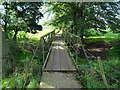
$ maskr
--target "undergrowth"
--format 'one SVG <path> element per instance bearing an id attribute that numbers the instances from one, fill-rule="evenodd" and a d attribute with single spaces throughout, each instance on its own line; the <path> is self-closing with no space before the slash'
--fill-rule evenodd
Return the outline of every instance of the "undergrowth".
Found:
<path id="1" fill-rule="evenodd" d="M 106 79 L 108 84 L 108 88 L 120 88 L 120 42 L 119 44 L 120 37 L 119 39 L 118 34 L 108 33 L 103 36 L 98 36 L 98 38 L 88 37 L 85 38 L 87 42 L 94 42 L 101 41 L 105 41 L 105 43 L 113 43 L 113 45 L 111 49 L 110 47 L 109 54 L 109 58 L 106 60 L 102 60 L 102 64 L 105 72 Z M 77 64 L 79 71 L 79 75 L 76 76 L 76 77 L 82 84 L 84 89 L 85 88 L 106 88 L 106 87 L 104 83 L 101 75 L 100 68 L 98 64 L 97 60 L 88 60 L 80 58 L 76 61 L 78 62 Z M 76 55 L 73 54 L 75 53 L 71 54 L 71 56 L 75 59 L 76 59 Z"/>
<path id="2" fill-rule="evenodd" d="M 103 64 L 106 77 L 109 88 L 120 88 L 120 77 L 119 79 L 120 75 L 120 65 L 119 67 L 120 63 L 120 58 L 118 54 L 119 54 L 120 49 L 118 49 L 120 46 L 120 45 L 115 45 L 110 51 L 111 58 L 108 60 L 106 60 L 102 61 L 102 65 Z M 87 67 L 86 70 L 86 76 L 82 73 L 81 72 L 81 77 L 85 77 L 83 79 L 83 81 L 86 81 L 87 85 L 83 84 L 85 86 L 83 87 L 90 88 L 106 88 L 106 86 L 105 86 L 103 81 L 101 77 L 102 77 L 100 74 L 100 67 L 98 65 L 97 61 L 91 61 L 90 64 L 91 66 L 92 64 L 93 69 L 90 71 L 89 72 Z M 89 64 L 85 63 L 83 63 L 84 61 L 84 59 L 82 63 L 82 59 L 81 61 L 80 59 L 80 63 L 79 65 L 83 64 L 84 65 L 89 66 Z M 79 69 L 82 70 L 86 69 L 84 67 L 84 69 L 80 67 Z"/>
<path id="3" fill-rule="evenodd" d="M 39 84 L 41 76 L 41 70 L 42 72 L 41 68 L 43 64 L 41 56 L 42 58 L 42 56 L 38 51 L 37 54 L 35 56 L 34 60 L 31 61 L 32 55 L 33 57 L 33 52 L 29 52 L 29 53 L 25 50 L 27 49 L 22 47 L 16 43 L 11 43 L 13 44 L 9 46 L 14 49 L 11 49 L 14 56 L 14 59 L 16 63 L 15 67 L 15 71 L 12 73 L 11 74 L 9 73 L 3 76 L 2 84 L 2 88 L 39 88 Z"/>
<path id="4" fill-rule="evenodd" d="M 42 59 L 42 54 L 40 52 L 40 48 L 37 52 L 33 60 L 31 60 L 31 59 L 38 43 L 38 39 L 29 39 L 23 34 L 25 36 L 18 36 L 17 41 L 15 41 L 11 39 L 8 43 L 10 47 L 13 57 L 15 64 L 15 68 L 13 72 L 11 73 L 9 73 L 3 74 L 2 79 L 2 86 L 0 88 L 39 88 L 39 84 L 41 76 L 41 70 L 42 72 L 41 68 L 43 64 Z M 24 40 L 26 39 L 27 41 Z"/>

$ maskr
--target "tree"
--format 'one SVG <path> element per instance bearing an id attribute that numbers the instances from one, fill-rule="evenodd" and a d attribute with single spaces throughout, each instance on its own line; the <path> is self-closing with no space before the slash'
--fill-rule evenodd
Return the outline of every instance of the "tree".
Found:
<path id="1" fill-rule="evenodd" d="M 39 10 L 42 4 L 43 3 L 37 2 L 39 3 L 35 2 L 18 2 L 20 3 L 13 2 L 11 7 L 13 7 L 11 8 L 17 12 L 16 17 L 20 17 L 26 22 L 27 22 L 28 27 L 27 30 L 27 31 L 32 33 L 36 33 L 36 30 L 42 30 L 42 29 L 41 25 L 39 25 L 36 23 L 40 20 L 38 19 L 42 19 L 40 18 L 44 16 L 43 15 Z"/>
<path id="2" fill-rule="evenodd" d="M 4 28 L 4 32 L 6 33 L 7 39 L 8 37 L 8 32 L 11 32 L 9 31 L 14 30 L 14 40 L 16 40 L 16 38 L 18 31 L 24 30 L 26 32 L 30 32 L 35 34 L 37 31 L 38 30 L 42 30 L 42 26 L 37 24 L 39 20 L 39 18 L 40 20 L 42 16 L 43 18 L 43 15 L 39 10 L 42 4 L 43 3 L 27 2 L 15 2 L 7 3 L 9 2 L 5 2 L 3 3 L 4 7 L 5 13 L 4 13 L 2 18 L 4 22 L 3 26 Z"/>
<path id="3" fill-rule="evenodd" d="M 7 27 L 9 22 L 10 24 L 10 14 L 9 16 L 10 12 L 9 7 L 9 3 L 5 2 L 3 3 L 4 9 L 5 11 L 3 16 L 2 17 L 3 22 L 4 20 L 4 25 L 3 26 L 6 38 L 8 38 L 7 32 L 8 33 Z"/>
<path id="4" fill-rule="evenodd" d="M 100 2 L 98 3 L 94 2 L 90 3 L 84 2 L 68 2 L 64 3 L 62 2 L 59 2 L 55 3 L 47 3 L 50 7 L 50 9 L 48 11 L 55 14 L 54 20 L 52 20 L 51 24 L 55 26 L 59 25 L 60 24 L 59 28 L 62 28 L 60 27 L 64 26 L 71 32 L 80 35 L 80 36 L 83 41 L 83 37 L 85 33 L 85 31 L 86 31 L 92 28 L 92 29 L 102 31 L 104 28 L 104 30 L 110 27 L 111 31 L 115 32 L 120 30 L 120 22 L 118 18 L 116 17 L 119 13 L 118 14 L 119 7 L 118 7 L 120 3 L 118 2 Z M 51 10 L 53 11 L 50 11 Z"/>

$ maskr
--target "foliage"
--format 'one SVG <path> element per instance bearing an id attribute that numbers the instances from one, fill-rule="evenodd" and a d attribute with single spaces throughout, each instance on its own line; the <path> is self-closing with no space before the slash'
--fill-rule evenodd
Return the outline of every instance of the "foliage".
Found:
<path id="1" fill-rule="evenodd" d="M 38 88 L 38 85 L 40 84 L 38 84 L 40 80 L 40 76 L 41 72 L 40 72 L 41 70 L 40 65 L 41 65 L 43 64 L 38 61 L 40 60 L 34 60 L 36 61 L 32 61 L 31 63 L 28 61 L 21 62 L 23 61 L 21 61 L 17 62 L 16 72 L 15 72 L 11 75 L 8 76 L 10 77 L 3 78 L 2 83 L 2 88 L 32 88 L 30 87 L 34 88 Z M 29 62 L 29 66 L 28 64 Z"/>
<path id="2" fill-rule="evenodd" d="M 119 35 L 117 34 L 113 34 L 112 32 L 108 32 L 103 36 L 107 36 L 103 38 L 105 39 L 101 39 L 101 41 L 107 40 L 106 41 L 105 43 L 111 43 L 111 41 L 112 41 L 112 44 L 114 41 L 114 44 L 112 48 L 111 47 L 109 54 L 110 52 L 110 58 L 107 60 L 102 60 L 102 62 L 105 73 L 106 78 L 109 86 L 107 87 L 112 88 L 119 88 L 120 86 L 120 78 L 119 80 L 120 74 L 120 56 L 119 58 L 120 45 L 118 41 L 118 39 Z M 100 74 L 100 71 L 99 66 L 96 60 L 88 60 L 79 58 L 77 62 L 78 62 L 77 65 L 79 69 L 79 75 L 75 77 L 82 82 L 83 88 L 105 88 L 105 86 L 103 82 L 102 77 Z M 89 42 L 94 42 L 98 41 L 100 37 L 96 37 L 94 38 L 90 37 L 91 39 L 91 41 L 86 41 Z M 115 39 L 110 41 L 109 40 L 110 38 L 108 39 L 107 37 L 110 37 L 114 38 Z M 72 55 L 75 60 L 75 57 L 74 52 Z M 90 66 L 92 66 L 92 69 L 90 69 Z M 87 38 L 89 38 L 88 36 Z M 115 42 L 116 41 L 118 42 Z"/>
<path id="3" fill-rule="evenodd" d="M 48 12 L 50 12 L 54 14 L 54 19 L 49 23 L 56 27 L 60 29 L 63 29 L 68 30 L 73 33 L 77 34 L 81 36 L 82 39 L 84 34 L 85 34 L 86 30 L 92 29 L 97 30 L 101 32 L 105 32 L 101 30 L 104 30 L 108 28 L 109 28 L 114 32 L 119 32 L 120 28 L 119 20 L 116 16 L 120 13 L 118 13 L 119 7 L 118 9 L 119 3 L 120 2 L 98 2 L 100 3 L 92 2 L 93 3 L 85 2 L 71 2 L 62 2 L 50 3 L 52 2 L 45 4 L 49 7 Z"/>
<path id="4" fill-rule="evenodd" d="M 23 31 L 19 31 L 17 39 L 19 41 L 15 41 L 11 39 L 8 44 L 10 45 L 11 51 L 14 57 L 14 61 L 16 62 L 15 71 L 11 74 L 9 73 L 6 75 L 3 74 L 2 78 L 3 76 L 2 84 L 0 88 L 2 87 L 3 88 L 39 88 L 39 84 L 41 77 L 41 70 L 42 72 L 41 68 L 43 64 L 42 55 L 40 51 L 41 49 L 37 51 L 37 52 L 34 59 L 32 60 L 34 61 L 31 61 L 32 55 L 33 57 L 33 52 L 30 52 L 30 50 L 35 49 L 38 44 L 38 42 L 40 38 L 40 36 L 44 35 L 52 31 L 52 29 L 43 29 L 45 30 L 41 31 L 37 34 L 31 36 L 30 34 L 26 33 Z M 25 40 L 26 39 L 28 40 Z"/>
<path id="5" fill-rule="evenodd" d="M 32 2 L 3 2 L 2 4 L 4 7 L 5 8 L 1 11 L 3 12 L 2 15 L 2 19 L 3 21 L 2 26 L 3 26 L 6 37 L 6 38 L 10 38 L 8 36 L 9 32 L 14 31 L 14 35 L 13 39 L 16 40 L 18 32 L 18 31 L 22 31 L 34 33 L 34 34 L 38 32 L 35 30 L 42 30 L 42 26 L 37 24 L 37 23 L 42 16 L 43 18 L 43 14 L 39 11 L 40 6 L 41 8 L 42 3 Z"/>
<path id="6" fill-rule="evenodd" d="M 15 88 L 15 82 L 13 78 L 7 78 L 3 80 L 2 81 L 2 88 Z"/>
<path id="7" fill-rule="evenodd" d="M 99 74 L 100 72 L 97 62 L 95 62 L 91 61 L 91 65 L 93 66 L 93 71 L 95 70 L 95 72 L 93 72 L 88 68 L 86 67 L 90 64 L 84 63 L 85 64 L 81 63 L 82 62 L 86 60 L 81 60 L 80 63 L 77 65 L 80 65 L 79 69 L 81 69 L 79 70 L 83 72 L 75 78 L 80 79 L 82 79 L 82 83 L 85 89 L 86 88 L 105 88 L 105 84 L 104 86 L 103 81 L 101 78 L 101 75 Z M 116 63 L 114 63 L 115 61 L 115 59 L 111 59 L 109 60 L 103 61 L 103 62 L 105 73 L 107 73 L 107 75 L 106 75 L 109 86 L 109 88 L 118 88 L 120 84 L 120 82 L 119 77 L 120 73 L 117 73 L 120 72 L 119 68 L 120 68 L 118 65 L 120 64 L 119 59 L 116 60 Z M 110 68 L 114 68 L 116 71 L 115 71 Z M 115 81 L 118 80 L 119 82 L 119 83 Z M 109 76 L 109 77 L 107 76 L 108 74 Z M 117 80 L 112 80 L 115 79 Z M 116 72 L 117 70 L 118 72 Z"/>
<path id="8" fill-rule="evenodd" d="M 86 35 L 85 40 L 85 42 L 91 42 L 104 41 L 105 43 L 109 43 L 116 42 L 120 40 L 120 36 L 119 38 L 120 33 L 114 33 L 110 31 L 109 31 L 105 34 L 103 34 L 99 36 L 97 34 L 97 36 L 94 34 L 87 37 Z M 91 31 L 91 33 L 92 33 L 92 32 Z M 94 32 L 93 31 L 93 33 L 94 33 Z"/>
<path id="9" fill-rule="evenodd" d="M 12 2 L 11 5 L 11 9 L 15 11 L 16 13 L 17 11 L 16 16 L 16 17 L 20 17 L 21 18 L 26 22 L 27 22 L 27 27 L 28 25 L 27 31 L 29 32 L 36 33 L 36 30 L 42 30 L 42 27 L 39 25 L 37 23 L 40 18 L 44 16 L 43 15 L 39 10 L 39 9 L 42 5 L 42 3 L 40 2 L 36 3 L 38 2 L 21 2 L 23 3 L 19 2 Z"/>
<path id="10" fill-rule="evenodd" d="M 85 33 L 84 37 L 85 36 L 87 37 L 92 36 L 102 36 L 104 34 L 99 31 L 92 29 L 89 30 L 86 30 Z"/>
<path id="11" fill-rule="evenodd" d="M 111 57 L 117 57 L 118 58 L 119 57 L 120 59 L 120 43 L 119 42 L 115 44 L 111 49 L 110 53 Z"/>
<path id="12" fill-rule="evenodd" d="M 28 84 L 27 88 L 38 88 L 39 85 L 37 81 L 33 79 L 34 80 L 30 81 L 29 86 Z"/>

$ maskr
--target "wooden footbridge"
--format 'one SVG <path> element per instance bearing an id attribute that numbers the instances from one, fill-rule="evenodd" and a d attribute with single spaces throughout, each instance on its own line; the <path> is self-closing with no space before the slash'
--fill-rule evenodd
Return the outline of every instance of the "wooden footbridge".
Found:
<path id="1" fill-rule="evenodd" d="M 83 45 L 81 40 L 79 36 L 76 36 L 76 35 L 66 31 L 62 31 L 64 32 L 61 34 L 57 32 L 53 31 L 49 33 L 41 37 L 40 36 L 40 40 L 38 44 L 38 45 L 34 51 L 33 57 L 32 57 L 31 61 L 38 59 L 40 59 L 40 64 L 41 62 L 40 68 L 42 72 L 41 75 L 42 75 L 40 84 L 40 88 L 80 88 L 82 87 L 80 83 L 77 81 L 76 80 L 74 75 L 73 74 L 69 74 L 68 72 L 80 70 L 78 69 L 82 68 L 91 69 L 92 71 L 92 66 L 90 60 L 92 58 L 97 58 L 94 56 L 86 50 L 84 49 L 84 45 Z M 88 60 L 88 66 L 84 66 L 77 64 L 80 63 L 80 58 L 77 57 L 82 54 L 86 57 L 86 60 Z M 103 78 L 104 82 L 106 85 L 107 88 L 107 85 L 105 81 L 105 78 Z M 100 64 L 100 60 L 98 60 L 99 62 L 99 66 L 103 64 Z M 83 53 L 80 53 L 80 50 L 84 51 L 83 52 Z M 104 75 L 105 77 L 105 74 L 102 73 L 102 77 Z M 75 56 L 70 56 L 73 55 Z M 72 51 L 72 55 L 71 53 Z M 93 61 L 92 59 L 91 61 Z M 63 73 L 64 72 L 66 73 Z"/>
<path id="2" fill-rule="evenodd" d="M 47 47 L 41 47 L 44 49 L 42 49 L 43 59 L 44 64 L 42 68 L 42 72 L 43 71 L 41 80 L 40 84 L 40 88 L 81 88 L 81 84 L 79 84 L 78 80 L 77 82 L 74 75 L 66 73 L 62 73 L 65 72 L 71 72 L 76 71 L 76 68 L 71 57 L 70 56 L 66 46 L 65 45 L 65 36 L 63 39 L 63 33 L 62 35 L 58 33 L 53 32 L 49 34 L 48 38 L 46 38 L 42 37 L 42 44 L 40 45 L 45 46 Z M 45 57 L 45 51 L 48 51 L 46 55 L 46 60 Z M 48 45 L 48 49 L 47 46 L 47 44 Z M 54 40 L 51 40 L 52 39 Z"/>
<path id="3" fill-rule="evenodd" d="M 55 39 L 53 43 L 53 45 L 50 56 L 49 57 L 48 62 L 45 68 L 45 71 L 71 71 L 75 70 L 75 66 L 74 66 L 72 61 L 67 51 L 65 45 L 64 47 L 64 42 L 62 37 L 58 34 L 55 36 Z"/>
<path id="4" fill-rule="evenodd" d="M 88 57 L 85 51 L 83 46 L 79 44 L 83 44 L 82 43 L 80 39 L 81 38 L 73 34 L 68 32 L 64 32 L 61 34 L 57 32 L 53 31 L 49 33 L 41 37 L 38 45 L 35 51 L 34 52 L 34 56 L 33 54 L 32 61 L 36 56 L 37 52 L 38 53 L 41 55 L 42 55 L 43 62 L 42 67 L 42 71 L 76 71 L 76 67 L 77 68 L 75 64 L 77 64 L 78 56 L 78 52 L 80 47 L 81 47 L 83 51 L 85 56 L 86 56 L 87 59 Z M 73 59 L 70 55 L 69 50 L 68 52 L 69 48 L 68 50 L 69 47 L 73 49 L 75 54 L 75 58 L 77 59 Z"/>
<path id="5" fill-rule="evenodd" d="M 40 88 L 81 88 L 81 86 L 76 80 L 74 75 L 66 73 L 62 73 L 65 72 L 73 72 L 77 71 L 77 67 L 78 55 L 78 51 L 81 46 L 80 43 L 82 44 L 79 37 L 73 34 L 66 32 L 64 32 L 61 34 L 57 32 L 53 31 L 41 37 L 39 43 L 34 52 L 34 54 L 31 61 L 40 56 L 41 58 L 41 54 L 43 60 L 39 62 L 42 62 L 42 65 L 39 67 L 42 67 L 40 71 L 42 71 L 42 76 L 40 86 Z M 75 59 L 74 59 L 70 56 L 69 49 L 67 48 L 72 48 L 74 51 L 75 55 Z M 82 47 L 83 51 L 85 52 L 85 56 L 87 55 L 84 49 L 84 47 Z M 38 56 L 37 55 L 38 53 Z"/>

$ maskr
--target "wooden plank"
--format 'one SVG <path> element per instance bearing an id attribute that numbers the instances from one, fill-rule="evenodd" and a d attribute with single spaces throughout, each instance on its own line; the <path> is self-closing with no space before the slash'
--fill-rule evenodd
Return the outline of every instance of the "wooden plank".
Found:
<path id="1" fill-rule="evenodd" d="M 48 62 L 45 69 L 53 70 L 52 69 L 52 64 L 53 62 L 55 49 L 53 45 L 52 50 L 50 56 L 48 60 Z"/>
<path id="2" fill-rule="evenodd" d="M 53 45 L 52 50 L 49 58 L 48 63 L 45 69 L 46 70 L 47 70 L 50 71 L 48 70 L 55 71 L 75 71 L 76 70 L 74 65 L 73 64 L 71 59 L 64 45 L 64 42 L 61 37 L 57 35 L 55 39 L 54 46 Z"/>
<path id="3" fill-rule="evenodd" d="M 69 55 L 67 51 L 68 50 L 65 50 L 66 54 L 65 52 L 66 56 L 67 59 L 66 59 L 68 63 L 68 66 L 69 70 L 76 70 L 74 65 L 73 64 L 72 60 Z"/>
<path id="4" fill-rule="evenodd" d="M 50 52 L 52 48 L 52 46 L 51 46 L 48 53 L 44 63 L 42 69 L 44 69 L 47 63 L 50 53 Z"/>
<path id="5" fill-rule="evenodd" d="M 61 46 L 59 46 L 60 48 L 60 56 L 61 64 L 60 62 L 61 68 L 61 70 L 68 70 L 68 64 L 66 59 L 67 59 L 65 55 L 65 49 L 61 43 Z"/>
<path id="6" fill-rule="evenodd" d="M 68 70 L 68 69 L 56 70 L 45 69 L 44 72 L 77 72 L 77 70 L 75 69 Z"/>
<path id="7" fill-rule="evenodd" d="M 52 70 L 60 70 L 60 62 L 59 58 L 60 60 L 59 51 L 59 41 L 57 41 L 57 45 L 55 46 L 56 48 L 54 55 L 54 61 L 52 66 Z"/>

